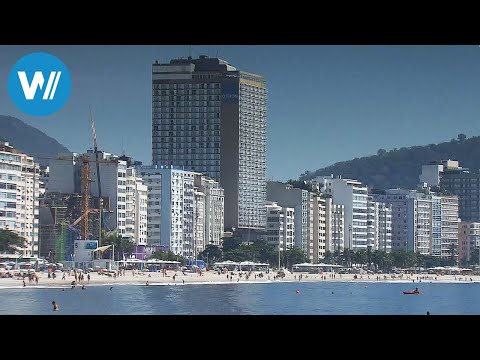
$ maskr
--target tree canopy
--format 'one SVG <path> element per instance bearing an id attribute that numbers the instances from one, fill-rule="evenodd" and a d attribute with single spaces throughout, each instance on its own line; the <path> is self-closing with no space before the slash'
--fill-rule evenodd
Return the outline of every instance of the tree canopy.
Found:
<path id="1" fill-rule="evenodd" d="M 114 233 L 105 237 L 102 241 L 102 245 L 113 245 L 112 250 L 110 251 L 114 251 L 114 260 L 118 260 L 122 259 L 124 255 L 128 256 L 133 252 L 134 242 L 128 238 L 126 238 L 119 234 Z"/>
<path id="2" fill-rule="evenodd" d="M 5 253 L 12 253 L 19 250 L 25 246 L 25 239 L 12 230 L 0 229 L 0 252 Z"/>

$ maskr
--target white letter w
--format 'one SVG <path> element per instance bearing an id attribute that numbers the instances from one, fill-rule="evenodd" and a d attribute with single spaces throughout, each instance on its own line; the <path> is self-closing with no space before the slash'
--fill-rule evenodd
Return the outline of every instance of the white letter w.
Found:
<path id="1" fill-rule="evenodd" d="M 17 71 L 18 75 L 26 100 L 33 100 L 35 96 L 38 87 L 43 88 L 44 80 L 43 75 L 41 71 L 35 71 L 31 84 L 29 84 L 25 71 Z M 61 73 L 59 70 L 59 72 L 51 71 L 46 88 L 44 92 L 43 99 L 45 100 L 49 99 L 52 100 L 56 91 L 56 90 Z M 53 83 L 53 89 L 51 88 Z"/>

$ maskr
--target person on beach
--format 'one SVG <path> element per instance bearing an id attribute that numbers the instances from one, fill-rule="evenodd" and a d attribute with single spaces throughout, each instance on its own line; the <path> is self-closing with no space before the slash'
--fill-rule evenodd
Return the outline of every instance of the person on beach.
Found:
<path id="1" fill-rule="evenodd" d="M 53 302 L 52 300 L 53 310 L 54 311 L 59 311 L 59 307 L 54 300 Z"/>

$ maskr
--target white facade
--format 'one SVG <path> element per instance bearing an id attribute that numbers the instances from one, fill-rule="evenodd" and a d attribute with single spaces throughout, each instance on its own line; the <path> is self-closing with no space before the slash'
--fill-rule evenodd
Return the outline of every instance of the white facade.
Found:
<path id="1" fill-rule="evenodd" d="M 267 184 L 267 200 L 271 202 L 276 202 L 281 206 L 291 207 L 295 209 L 295 246 L 301 249 L 306 256 L 310 257 L 309 249 L 313 246 L 313 238 L 314 234 L 313 223 L 313 199 L 310 192 L 304 189 L 294 188 L 292 185 L 280 182 L 268 181 Z"/>
<path id="2" fill-rule="evenodd" d="M 348 179 L 321 176 L 312 180 L 312 182 L 320 184 L 323 192 L 328 195 L 332 195 L 332 200 L 334 204 L 343 204 L 345 217 L 345 229 L 344 243 L 345 247 L 355 251 L 363 249 L 367 250 L 367 204 L 368 192 L 367 187 L 363 185 L 360 181 Z"/>
<path id="3" fill-rule="evenodd" d="M 138 174 L 139 173 L 148 189 L 147 212 L 147 245 L 158 246 L 162 245 L 161 238 L 161 222 L 162 200 L 162 175 L 160 167 L 150 166 L 137 167 Z M 169 208 L 167 204 L 164 205 Z"/>
<path id="4" fill-rule="evenodd" d="M 147 241 L 149 245 L 162 245 L 176 254 L 193 258 L 209 244 L 220 245 L 224 229 L 224 198 L 223 191 L 218 182 L 199 173 L 171 168 L 172 167 L 152 166 L 142 166 L 137 169 L 148 188 L 148 234 Z"/>
<path id="5" fill-rule="evenodd" d="M 321 195 L 312 195 L 313 203 L 313 242 L 311 247 L 309 247 L 309 252 L 308 256 L 309 262 L 318 263 L 325 257 L 325 251 L 327 250 L 326 243 L 326 199 Z"/>
<path id="6" fill-rule="evenodd" d="M 372 251 L 379 250 L 385 252 L 391 252 L 392 248 L 392 205 L 386 203 L 375 201 L 374 200 L 373 196 L 368 196 L 368 222 L 367 226 L 368 230 L 368 246 Z"/>
<path id="7" fill-rule="evenodd" d="M 195 186 L 196 190 L 204 194 L 204 224 L 203 229 L 204 233 L 203 237 L 204 239 L 202 251 L 206 245 L 211 244 L 218 246 L 222 245 L 221 244 L 224 232 L 224 190 L 217 181 L 214 180 L 203 175 L 197 174 L 195 177 Z"/>
<path id="8" fill-rule="evenodd" d="M 379 202 L 375 202 L 375 218 L 376 228 L 375 235 L 374 250 L 380 250 L 386 252 L 391 252 L 392 248 L 392 208 L 391 204 L 388 204 Z"/>
<path id="9" fill-rule="evenodd" d="M 127 168 L 126 175 L 126 207 L 125 236 L 128 237 L 134 241 L 136 245 L 147 245 L 147 196 L 148 190 L 147 186 L 143 184 L 142 178 L 138 177 L 135 168 Z"/>
<path id="10" fill-rule="evenodd" d="M 194 182 L 195 172 L 172 169 L 162 169 L 162 204 L 161 223 L 161 234 L 162 244 L 167 245 L 173 253 L 186 257 L 194 257 L 193 241 L 194 235 L 194 223 L 193 219 L 194 213 Z"/>
<path id="11" fill-rule="evenodd" d="M 334 204 L 331 196 L 325 198 L 326 212 L 326 249 L 333 253 L 336 251 L 339 252 L 343 251 L 344 247 L 344 239 L 345 235 L 344 226 L 344 205 L 340 204 Z"/>
<path id="12" fill-rule="evenodd" d="M 373 194 L 375 199 L 392 205 L 392 250 L 405 250 L 419 253 L 423 255 L 429 255 L 448 258 L 456 255 L 458 243 L 458 196 L 446 196 L 435 193 L 398 189 L 389 189 L 383 194 Z"/>
<path id="13" fill-rule="evenodd" d="M 267 234 L 264 236 L 267 243 L 274 245 L 278 251 L 284 251 L 293 248 L 295 244 L 295 209 L 291 207 L 283 207 L 274 202 L 267 201 Z"/>
<path id="14" fill-rule="evenodd" d="M 451 258 L 453 257 L 457 258 L 458 254 L 458 239 L 459 231 L 458 227 L 460 221 L 459 217 L 458 200 L 458 196 L 441 196 L 441 257 L 446 258 Z"/>
<path id="15" fill-rule="evenodd" d="M 39 194 L 39 165 L 33 161 L 32 157 L 22 153 L 10 146 L 8 142 L 0 142 L 0 229 L 6 229 L 14 231 L 26 240 L 24 249 L 17 251 L 24 256 L 38 255 L 39 249 L 38 238 Z"/>
<path id="16" fill-rule="evenodd" d="M 431 196 L 413 190 L 393 189 L 387 189 L 384 194 L 373 194 L 375 201 L 384 202 L 392 205 L 392 251 L 401 250 L 415 252 L 419 252 L 423 255 L 431 255 L 430 245 L 432 229 L 432 220 L 431 213 L 432 203 Z"/>
<path id="17" fill-rule="evenodd" d="M 196 260 L 198 254 L 203 251 L 208 242 L 205 241 L 205 232 L 206 200 L 205 202 L 206 197 L 204 193 L 200 191 L 194 190 L 194 203 L 193 212 L 194 210 L 193 219 L 193 229 L 194 233 L 193 238 L 193 242 L 194 252 L 193 256 Z"/>

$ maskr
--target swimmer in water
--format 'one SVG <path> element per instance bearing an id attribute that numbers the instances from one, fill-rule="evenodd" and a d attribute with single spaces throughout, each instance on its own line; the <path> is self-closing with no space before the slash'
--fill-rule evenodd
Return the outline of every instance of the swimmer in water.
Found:
<path id="1" fill-rule="evenodd" d="M 59 307 L 54 300 L 53 302 L 52 300 L 53 310 L 54 311 L 59 311 Z"/>

